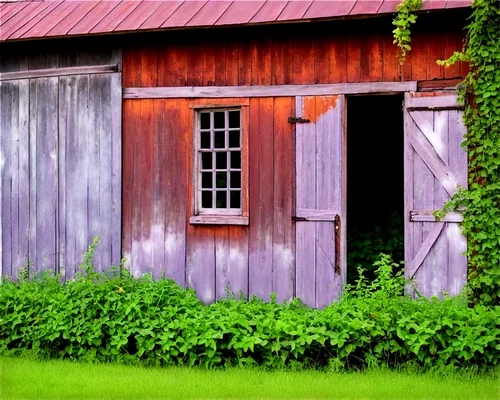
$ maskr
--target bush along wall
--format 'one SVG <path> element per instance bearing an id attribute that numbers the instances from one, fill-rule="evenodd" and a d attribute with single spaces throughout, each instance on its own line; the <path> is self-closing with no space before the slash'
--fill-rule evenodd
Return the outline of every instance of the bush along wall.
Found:
<path id="1" fill-rule="evenodd" d="M 378 263 L 377 278 L 369 283 L 362 276 L 355 287 L 348 287 L 342 300 L 322 310 L 307 308 L 297 299 L 288 304 L 268 303 L 256 298 L 249 300 L 226 299 L 207 306 L 200 303 L 193 290 L 180 288 L 171 280 L 163 279 L 156 281 L 149 275 L 136 280 L 125 270 L 118 268 L 98 274 L 89 267 L 73 281 L 60 283 L 58 277 L 45 273 L 26 281 L 3 283 L 0 287 L 0 356 L 34 355 L 38 357 L 107 362 L 139 362 L 149 365 L 181 365 L 213 367 L 256 365 L 271 368 L 280 367 L 354 369 L 380 365 L 392 367 L 410 363 L 426 369 L 442 366 L 460 367 L 473 365 L 488 367 L 497 365 L 500 357 L 500 308 L 470 307 L 459 299 L 428 299 L 413 300 L 402 295 L 405 283 L 400 274 L 392 275 L 393 263 L 389 256 L 383 256 Z"/>

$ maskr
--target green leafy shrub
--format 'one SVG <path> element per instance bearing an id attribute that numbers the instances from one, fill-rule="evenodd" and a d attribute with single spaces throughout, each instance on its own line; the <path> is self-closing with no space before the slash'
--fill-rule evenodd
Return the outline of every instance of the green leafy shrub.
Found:
<path id="1" fill-rule="evenodd" d="M 447 298 L 443 301 L 436 299 L 413 300 L 402 294 L 406 283 L 400 273 L 393 274 L 394 261 L 386 254 L 378 261 L 376 279 L 368 281 L 362 276 L 356 286 L 348 286 L 342 299 L 321 310 L 308 308 L 297 299 L 278 305 L 274 294 L 270 303 L 254 297 L 249 300 L 225 299 L 207 306 L 201 304 L 193 290 L 184 289 L 167 279 L 153 280 L 150 274 L 136 280 L 123 268 L 117 267 L 100 274 L 92 270 L 89 254 L 84 266 L 74 281 L 60 283 L 58 277 L 46 272 L 21 282 L 5 281 L 0 287 L 0 355 L 9 356 L 29 354 L 41 357 L 106 362 L 138 362 L 150 365 L 196 365 L 211 367 L 256 365 L 271 368 L 360 368 L 377 365 L 394 366 L 410 363 L 426 368 L 442 366 L 458 367 L 475 365 L 485 367 L 497 365 L 500 357 L 500 308 L 468 307 L 463 301 Z"/>

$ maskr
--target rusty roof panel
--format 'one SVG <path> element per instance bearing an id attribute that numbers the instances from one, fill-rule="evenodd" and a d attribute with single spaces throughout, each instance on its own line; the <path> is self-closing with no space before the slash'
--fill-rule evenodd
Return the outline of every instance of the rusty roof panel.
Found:
<path id="1" fill-rule="evenodd" d="M 160 7 L 141 25 L 139 29 L 143 30 L 144 29 L 157 29 L 182 5 L 183 1 L 162 1 Z"/>
<path id="2" fill-rule="evenodd" d="M 129 14 L 113 31 L 120 31 L 137 30 L 160 6 L 163 2 L 155 1 L 143 1 L 140 5 Z"/>
<path id="3" fill-rule="evenodd" d="M 201 9 L 185 26 L 207 26 L 214 25 L 215 23 L 229 7 L 232 3 L 232 1 L 227 1 L 224 0 L 220 1 L 210 1 L 205 4 Z"/>
<path id="4" fill-rule="evenodd" d="M 206 1 L 185 1 L 180 7 L 175 10 L 172 14 L 161 26 L 162 28 L 171 27 L 181 27 L 186 25 L 206 3 Z"/>
<path id="5" fill-rule="evenodd" d="M 301 19 L 311 5 L 313 1 L 288 1 L 288 3 L 278 18 L 279 21 L 292 20 L 296 20 Z"/>
<path id="6" fill-rule="evenodd" d="M 215 24 L 216 25 L 226 25 L 241 24 L 248 23 L 257 13 L 262 7 L 265 3 L 265 1 L 236 1 L 232 3 L 232 4 Z"/>
<path id="7" fill-rule="evenodd" d="M 384 1 L 378 0 L 373 0 L 371 1 L 357 1 L 352 10 L 350 11 L 349 15 L 362 15 L 377 14 L 379 9 Z"/>
<path id="8" fill-rule="evenodd" d="M 303 19 L 321 18 L 325 18 L 337 16 L 348 15 L 355 5 L 356 1 L 340 1 L 334 0 L 332 1 L 314 1 L 304 15 Z"/>
<path id="9" fill-rule="evenodd" d="M 292 21 L 349 16 L 382 14 L 394 12 L 400 0 L 281 0 L 277 1 L 273 0 L 180 0 L 176 1 L 164 0 L 47 0 L 37 2 L 36 6 L 30 1 L 2 4 L 0 10 L 0 40 L 26 39 L 43 36 L 50 37 L 68 35 L 81 35 L 130 31 L 141 31 L 157 29 L 167 29 L 173 27 L 190 27 L 219 25 L 234 25 L 250 23 L 271 23 L 275 21 Z M 423 10 L 470 7 L 471 0 L 424 0 Z"/>
<path id="10" fill-rule="evenodd" d="M 275 21 L 284 9 L 288 2 L 289 1 L 267 1 L 261 9 L 257 13 L 250 22 L 253 23 L 257 23 L 270 22 Z"/>
<path id="11" fill-rule="evenodd" d="M 132 11 L 138 7 L 142 3 L 139 1 L 121 1 L 114 9 L 93 28 L 90 31 L 90 33 L 99 33 L 112 32 L 126 17 L 130 15 Z"/>
<path id="12" fill-rule="evenodd" d="M 66 34 L 95 7 L 99 4 L 97 1 L 81 1 L 80 4 L 63 19 L 51 30 L 45 36 L 58 36 Z"/>

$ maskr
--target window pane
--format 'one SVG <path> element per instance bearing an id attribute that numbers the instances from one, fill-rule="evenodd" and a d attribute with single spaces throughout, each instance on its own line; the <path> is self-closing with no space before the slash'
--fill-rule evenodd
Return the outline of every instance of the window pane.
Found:
<path id="1" fill-rule="evenodd" d="M 227 153 L 223 152 L 214 153 L 216 154 L 216 168 L 219 169 L 227 169 Z"/>
<path id="2" fill-rule="evenodd" d="M 225 172 L 217 172 L 216 175 L 216 187 L 219 188 L 227 188 L 227 173 Z"/>
<path id="3" fill-rule="evenodd" d="M 229 114 L 229 128 L 239 128 L 240 126 L 240 111 L 230 111 Z"/>
<path id="4" fill-rule="evenodd" d="M 241 208 L 241 192 L 239 191 L 231 191 L 230 194 L 230 208 Z"/>
<path id="5" fill-rule="evenodd" d="M 221 132 L 215 132 L 215 139 L 214 148 L 224 148 L 225 146 L 225 132 L 223 131 Z"/>
<path id="6" fill-rule="evenodd" d="M 212 191 L 202 191 L 202 198 L 201 203 L 202 208 L 212 208 Z"/>
<path id="7" fill-rule="evenodd" d="M 220 191 L 216 192 L 216 208 L 227 208 L 227 192 L 225 191 Z"/>
<path id="8" fill-rule="evenodd" d="M 230 172 L 230 187 L 233 188 L 241 188 L 241 172 Z"/>
<path id="9" fill-rule="evenodd" d="M 201 113 L 200 116 L 200 129 L 210 129 L 210 113 Z"/>
<path id="10" fill-rule="evenodd" d="M 230 131 L 229 134 L 229 147 L 232 148 L 239 148 L 240 146 L 240 131 Z"/>
<path id="11" fill-rule="evenodd" d="M 232 151 L 231 154 L 231 166 L 229 166 L 233 169 L 240 169 L 241 167 L 241 152 L 239 151 Z"/>
<path id="12" fill-rule="evenodd" d="M 205 149 L 209 149 L 210 147 L 210 132 L 200 132 L 200 148 Z"/>
<path id="13" fill-rule="evenodd" d="M 208 152 L 203 152 L 205 153 L 201 153 L 201 169 L 211 169 L 212 167 L 212 154 L 214 153 Z"/>
<path id="14" fill-rule="evenodd" d="M 202 175 L 202 188 L 207 189 L 212 188 L 212 172 L 203 172 Z"/>
<path id="15" fill-rule="evenodd" d="M 224 129 L 225 127 L 225 112 L 214 112 L 214 128 L 217 129 Z"/>

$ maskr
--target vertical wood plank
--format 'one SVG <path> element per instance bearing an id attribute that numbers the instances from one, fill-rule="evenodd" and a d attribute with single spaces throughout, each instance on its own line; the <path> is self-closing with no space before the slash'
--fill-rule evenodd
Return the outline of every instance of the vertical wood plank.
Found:
<path id="1" fill-rule="evenodd" d="M 251 85 L 252 79 L 252 49 L 249 41 L 240 41 L 238 44 L 238 50 L 239 60 L 238 64 L 239 68 L 239 77 L 238 81 L 240 86 L 244 86 Z"/>
<path id="2" fill-rule="evenodd" d="M 158 52 L 157 48 L 152 46 L 150 48 L 149 46 L 141 49 L 141 82 L 141 87 L 156 87 L 158 80 Z"/>
<path id="3" fill-rule="evenodd" d="M 417 32 L 412 35 L 411 50 L 408 54 L 411 54 L 411 80 L 427 80 L 427 73 L 428 59 L 426 37 L 425 33 L 421 32 Z"/>
<path id="4" fill-rule="evenodd" d="M 401 80 L 400 71 L 399 59 L 399 55 L 397 46 L 393 42 L 393 37 L 389 34 L 382 35 L 383 67 L 383 81 L 386 82 L 398 81 Z"/>
<path id="5" fill-rule="evenodd" d="M 347 39 L 347 82 L 361 82 L 361 37 L 354 34 L 350 34 Z"/>
<path id="6" fill-rule="evenodd" d="M 130 265 L 132 249 L 132 235 L 133 229 L 132 225 L 134 190 L 134 137 L 136 120 L 140 117 L 137 114 L 137 107 L 138 101 L 134 100 L 124 100 L 123 105 L 123 111 L 124 115 L 123 124 L 123 185 L 122 210 L 123 214 L 122 221 L 122 239 L 123 257 L 127 259 L 127 265 Z"/>
<path id="7" fill-rule="evenodd" d="M 382 39 L 377 35 L 373 35 L 367 37 L 363 36 L 361 44 L 361 82 L 375 82 L 382 81 L 383 75 L 383 64 Z"/>
<path id="8" fill-rule="evenodd" d="M 329 82 L 330 62 L 330 37 L 326 36 L 321 36 L 323 37 L 315 38 L 314 45 L 314 84 L 325 84 Z"/>
<path id="9" fill-rule="evenodd" d="M 228 296 L 227 290 L 234 292 L 236 290 L 231 286 L 228 273 L 229 267 L 229 253 L 230 249 L 229 240 L 229 226 L 218 226 L 214 228 L 215 234 L 215 296 L 217 300 Z"/>
<path id="10" fill-rule="evenodd" d="M 252 40 L 251 43 L 252 65 L 252 85 L 266 86 L 271 84 L 272 67 L 271 58 L 271 43 L 270 39 L 263 37 L 256 40 Z"/>
<path id="11" fill-rule="evenodd" d="M 198 42 L 189 42 L 187 49 L 187 86 L 203 86 L 204 78 L 204 56 L 205 50 L 203 44 Z"/>
<path id="12" fill-rule="evenodd" d="M 229 226 L 229 252 L 227 276 L 229 285 L 232 291 L 240 298 L 240 295 L 249 296 L 249 243 L 248 227 L 240 226 Z"/>
<path id="13" fill-rule="evenodd" d="M 250 170 L 249 179 L 250 196 L 249 255 L 249 295 L 267 299 L 272 290 L 273 228 L 273 120 L 274 103 L 272 98 L 250 98 L 249 157 Z"/>
<path id="14" fill-rule="evenodd" d="M 186 43 L 182 41 L 179 41 L 175 43 L 169 43 L 159 48 L 158 53 L 158 86 L 185 86 L 187 82 L 187 52 Z"/>
<path id="15" fill-rule="evenodd" d="M 345 36 L 338 35 L 332 38 L 330 42 L 330 52 L 329 56 L 330 60 L 329 73 L 329 83 L 340 83 L 347 82 L 347 40 Z"/>
<path id="16" fill-rule="evenodd" d="M 299 38 L 295 38 L 293 42 L 293 84 L 314 84 L 314 40 L 309 37 L 301 37 Z"/>
<path id="17" fill-rule="evenodd" d="M 226 86 L 226 49 L 225 42 L 220 43 L 216 43 L 214 47 L 215 67 L 215 76 L 214 85 L 219 86 Z"/>
<path id="18" fill-rule="evenodd" d="M 239 49 L 238 44 L 235 40 L 230 40 L 225 43 L 225 80 L 224 85 L 231 86 L 237 86 L 239 83 Z"/>
<path id="19" fill-rule="evenodd" d="M 293 126 L 287 122 L 289 116 L 294 115 L 294 98 L 275 98 L 274 107 L 274 158 L 275 156 L 273 183 L 274 190 L 273 223 L 273 290 L 277 295 L 277 301 L 281 302 L 285 300 L 289 301 L 295 294 L 295 234 L 294 225 L 291 220 L 292 212 L 292 197 L 293 174 L 292 170 L 294 149 L 293 144 Z"/>
<path id="20" fill-rule="evenodd" d="M 443 37 L 433 34 L 427 33 L 427 51 L 428 55 L 427 76 L 427 80 L 436 79 L 444 79 L 444 67 L 437 64 L 436 61 L 443 59 L 443 49 L 442 44 Z"/>
<path id="21" fill-rule="evenodd" d="M 410 139 L 414 133 L 415 126 L 408 112 L 405 109 L 404 114 L 404 238 L 405 264 L 410 265 L 414 258 L 415 252 L 419 250 L 413 250 L 416 243 L 414 236 L 415 234 L 414 229 L 415 223 L 409 220 L 410 211 L 415 209 L 414 200 L 414 151 L 411 145 L 411 141 Z M 409 100 L 409 95 L 408 92 L 405 96 L 405 105 Z M 410 280 L 410 278 L 405 268 L 405 278 Z"/>
<path id="22" fill-rule="evenodd" d="M 452 56 L 455 51 L 462 50 L 457 47 L 457 36 L 455 32 L 444 32 L 441 37 L 442 43 L 443 55 L 443 59 L 446 59 Z M 449 79 L 456 78 L 460 76 L 459 67 L 458 63 L 453 64 L 448 67 L 444 67 L 444 78 Z"/>
<path id="23" fill-rule="evenodd" d="M 143 158 L 142 146 L 143 125 L 142 102 L 145 100 L 133 101 L 133 115 L 135 116 L 133 128 L 133 190 L 132 188 L 133 197 L 131 211 L 132 233 L 131 244 L 131 251 L 129 259 L 132 273 L 138 277 L 141 273 L 141 260 L 140 256 L 141 250 L 141 212 L 140 205 L 142 201 L 142 169 L 134 167 L 142 165 L 142 156 Z"/>
<path id="24" fill-rule="evenodd" d="M 273 85 L 292 84 L 292 60 L 293 54 L 292 41 L 289 37 L 274 37 L 271 44 L 272 48 L 272 56 L 271 60 L 272 66 L 272 74 L 271 81 Z"/>
<path id="25" fill-rule="evenodd" d="M 215 57 L 216 53 L 216 49 L 218 46 L 214 41 L 210 41 L 204 44 L 204 50 L 203 57 L 204 55 L 203 64 L 204 69 L 203 74 L 203 85 L 208 86 L 212 86 L 215 84 L 216 76 L 216 59 Z M 219 45 L 222 49 L 223 45 Z"/>

